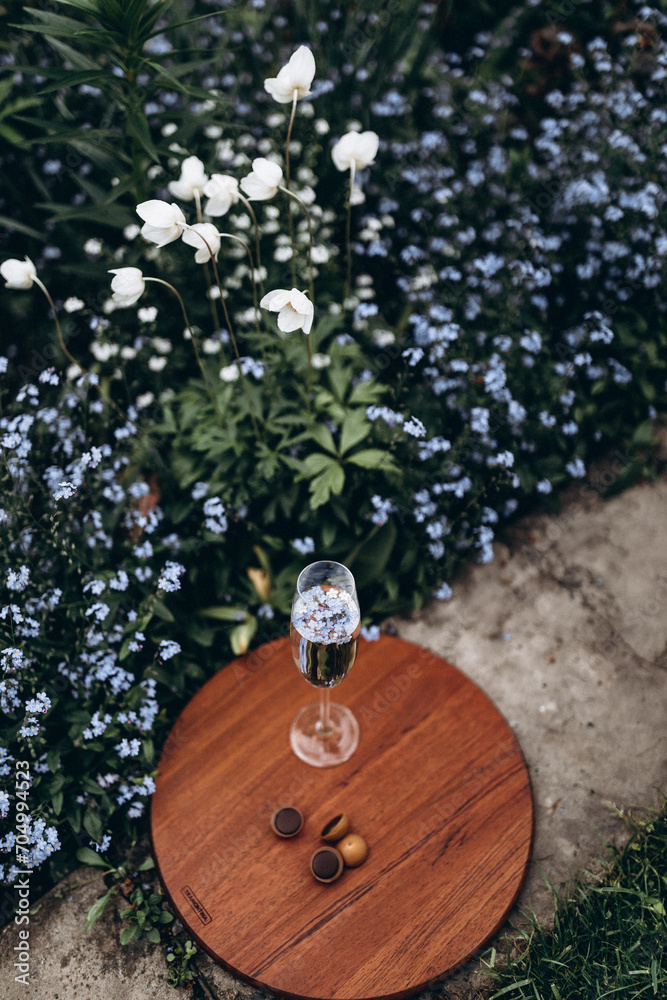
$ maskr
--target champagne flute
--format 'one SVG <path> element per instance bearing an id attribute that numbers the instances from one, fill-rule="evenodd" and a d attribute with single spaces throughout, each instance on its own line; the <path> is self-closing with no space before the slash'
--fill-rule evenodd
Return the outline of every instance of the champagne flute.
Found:
<path id="1" fill-rule="evenodd" d="M 343 681 L 355 662 L 360 634 L 360 611 L 354 578 L 350 570 L 336 561 L 322 560 L 304 567 L 297 580 L 290 622 L 291 649 L 296 664 L 305 680 L 320 690 L 320 702 L 303 707 L 292 722 L 290 736 L 291 747 L 299 758 L 315 767 L 328 767 L 342 763 L 351 757 L 358 744 L 359 726 L 352 712 L 344 706 L 330 702 L 330 689 Z"/>

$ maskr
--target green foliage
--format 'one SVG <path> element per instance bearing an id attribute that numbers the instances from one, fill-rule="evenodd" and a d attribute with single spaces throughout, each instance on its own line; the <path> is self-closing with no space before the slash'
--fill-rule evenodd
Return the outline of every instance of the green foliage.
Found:
<path id="1" fill-rule="evenodd" d="M 166 957 L 168 964 L 168 976 L 170 984 L 174 987 L 184 987 L 194 979 L 194 972 L 189 968 L 189 964 L 197 953 L 197 949 L 189 939 L 182 943 L 176 941 L 167 953 Z"/>
<path id="2" fill-rule="evenodd" d="M 130 906 L 120 912 L 120 916 L 127 921 L 127 925 L 121 933 L 120 943 L 125 944 L 134 939 L 139 940 L 143 934 L 150 941 L 155 944 L 160 942 L 160 930 L 163 926 L 173 922 L 173 915 L 163 908 L 164 896 L 160 893 L 150 892 L 138 887 L 132 890 L 127 897 Z"/>
<path id="3" fill-rule="evenodd" d="M 500 962 L 494 949 L 485 963 L 487 973 L 497 988 L 488 1000 L 499 1000 L 503 997 L 519 1000 L 599 1000 L 620 995 L 626 1000 L 667 995 L 667 880 L 665 876 L 667 856 L 667 805 L 663 799 L 662 807 L 643 818 L 620 812 L 632 836 L 624 849 L 611 848 L 604 872 L 587 873 L 563 896 L 550 887 L 555 903 L 554 925 L 552 930 L 541 927 L 533 917 L 529 929 L 515 932 L 512 941 L 516 956 Z"/>
<path id="4" fill-rule="evenodd" d="M 24 23 L 13 26 L 34 34 L 51 46 L 59 59 L 48 67 L 25 65 L 23 71 L 46 81 L 38 86 L 38 97 L 22 99 L 24 107 L 42 103 L 44 98 L 54 94 L 61 122 L 22 116 L 22 120 L 39 131 L 31 143 L 46 141 L 68 146 L 107 170 L 117 181 L 109 194 L 88 185 L 87 190 L 95 204 L 108 207 L 129 190 L 138 202 L 146 196 L 146 172 L 151 163 L 159 164 L 165 154 L 157 146 L 149 126 L 144 109 L 159 87 L 172 87 L 179 93 L 215 104 L 217 98 L 201 88 L 187 84 L 182 78 L 192 69 L 182 57 L 178 66 L 163 66 L 166 53 L 150 50 L 151 42 L 159 36 L 178 33 L 207 15 L 179 20 L 164 21 L 174 4 L 173 0 L 157 4 L 142 0 L 121 3 L 116 0 L 54 0 L 68 12 L 63 14 L 37 8 L 27 8 L 27 13 L 36 23 Z M 83 134 L 69 103 L 74 87 L 98 88 L 111 112 L 107 125 Z M 109 213 L 52 205 L 51 210 L 58 219 L 78 218 L 109 222 Z M 114 221 L 121 228 L 126 222 L 121 216 Z M 116 122 L 122 123 L 122 130 L 114 127 Z"/>

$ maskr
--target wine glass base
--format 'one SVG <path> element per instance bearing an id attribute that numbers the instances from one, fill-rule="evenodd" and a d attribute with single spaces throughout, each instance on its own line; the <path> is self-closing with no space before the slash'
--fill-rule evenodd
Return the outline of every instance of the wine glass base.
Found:
<path id="1" fill-rule="evenodd" d="M 329 767 L 338 765 L 348 760 L 356 750 L 359 738 L 359 727 L 356 719 L 349 709 L 333 702 L 329 707 L 330 727 L 327 731 L 320 731 L 320 705 L 316 703 L 304 707 L 297 714 L 292 723 L 290 731 L 290 743 L 295 754 L 302 760 L 312 766 L 319 767 Z"/>

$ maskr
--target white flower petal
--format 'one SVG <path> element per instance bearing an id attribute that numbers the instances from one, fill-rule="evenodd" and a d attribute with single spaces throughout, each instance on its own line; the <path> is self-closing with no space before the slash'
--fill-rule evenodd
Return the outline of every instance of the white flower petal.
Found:
<path id="1" fill-rule="evenodd" d="M 240 181 L 240 186 L 250 200 L 267 200 L 276 194 L 283 177 L 283 173 L 280 165 L 263 157 L 259 157 L 252 161 L 252 172 Z"/>
<path id="2" fill-rule="evenodd" d="M 314 307 L 311 301 L 306 299 L 307 307 L 305 312 L 303 315 L 302 329 L 305 334 L 309 334 L 314 320 Z"/>
<path id="3" fill-rule="evenodd" d="M 152 226 L 159 228 L 168 228 L 180 224 L 184 225 L 186 222 L 185 216 L 179 206 L 156 199 L 152 199 L 138 205 L 136 209 L 137 213 L 142 220 Z"/>
<path id="4" fill-rule="evenodd" d="M 295 288 L 291 288 L 290 299 L 291 304 L 296 311 L 302 314 L 306 314 L 312 311 L 312 304 L 304 293 Z"/>
<path id="5" fill-rule="evenodd" d="M 267 200 L 273 196 L 272 189 L 268 188 L 266 184 L 258 178 L 259 177 L 252 173 L 241 179 L 240 186 L 243 191 L 249 200 Z"/>
<path id="6" fill-rule="evenodd" d="M 203 193 L 209 200 L 205 207 L 205 211 L 208 215 L 216 217 L 226 214 L 232 205 L 239 201 L 239 185 L 236 179 L 228 175 L 213 174 L 203 188 Z"/>
<path id="7" fill-rule="evenodd" d="M 302 328 L 304 319 L 303 315 L 294 310 L 292 306 L 288 304 L 280 312 L 278 316 L 277 323 L 280 330 L 284 332 L 290 332 Z"/>
<path id="8" fill-rule="evenodd" d="M 267 78 L 264 82 L 264 88 L 278 103 L 290 103 L 293 99 L 293 91 L 277 78 Z"/>
<path id="9" fill-rule="evenodd" d="M 201 194 L 208 179 L 202 162 L 196 155 L 185 158 L 181 166 L 181 175 L 179 180 L 170 182 L 167 187 L 173 195 L 183 200 L 192 200 L 195 196 L 195 192 Z"/>
<path id="10" fill-rule="evenodd" d="M 144 292 L 145 284 L 142 271 L 135 267 L 123 267 L 125 268 L 114 269 L 109 272 L 115 275 L 111 283 L 113 302 L 120 307 L 127 307 L 135 304 Z"/>
<path id="11" fill-rule="evenodd" d="M 293 54 L 290 59 L 288 65 L 292 78 L 296 82 L 297 80 L 300 86 L 307 90 L 309 89 L 315 76 L 316 68 L 314 56 L 311 50 L 306 46 L 300 46 Z"/>
<path id="12" fill-rule="evenodd" d="M 311 95 L 310 87 L 316 71 L 315 60 L 311 50 L 304 46 L 300 46 L 293 54 L 287 64 L 283 66 L 275 78 L 265 79 L 264 84 L 265 89 L 278 103 L 289 103 L 293 101 L 295 92 L 298 100 Z"/>
<path id="13" fill-rule="evenodd" d="M 379 141 L 379 136 L 374 131 L 367 131 L 362 133 L 350 132 L 342 136 L 332 149 L 332 157 L 334 164 L 339 171 L 349 170 L 354 162 L 355 171 L 362 170 L 373 162 L 377 153 Z"/>
<path id="14" fill-rule="evenodd" d="M 206 263 L 212 256 L 216 259 L 221 246 L 220 236 L 215 226 L 211 223 L 198 223 L 184 230 L 182 237 L 183 243 L 196 248 L 195 261 L 199 263 Z"/>
<path id="15" fill-rule="evenodd" d="M 283 175 L 282 167 L 277 163 L 260 156 L 252 161 L 252 172 L 258 175 L 263 182 L 268 186 L 277 188 L 282 181 Z"/>
<path id="16" fill-rule="evenodd" d="M 260 301 L 260 307 L 265 308 L 271 311 L 278 311 L 284 307 L 290 300 L 291 292 L 285 289 L 276 289 L 265 294 Z"/>
<path id="17" fill-rule="evenodd" d="M 28 290 L 32 285 L 37 272 L 34 263 L 26 256 L 24 262 L 17 259 L 8 259 L 0 265 L 0 272 L 6 283 L 5 287 L 21 290 Z"/>
<path id="18" fill-rule="evenodd" d="M 159 247 L 164 246 L 178 239 L 183 231 L 181 226 L 174 226 L 166 228 L 159 226 L 155 226 L 149 223 L 145 223 L 141 230 L 142 236 L 148 241 L 153 243 Z"/>

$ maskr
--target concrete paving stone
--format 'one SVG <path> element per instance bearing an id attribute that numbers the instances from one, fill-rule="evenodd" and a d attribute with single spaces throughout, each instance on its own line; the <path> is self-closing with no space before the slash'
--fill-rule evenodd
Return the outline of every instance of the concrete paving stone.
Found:
<path id="1" fill-rule="evenodd" d="M 418 615 L 392 618 L 388 623 L 401 637 L 430 648 L 468 674 L 494 701 L 516 733 L 529 766 L 536 809 L 534 852 L 524 888 L 508 923 L 494 943 L 500 945 L 511 924 L 523 923 L 522 911 L 533 911 L 547 924 L 554 912 L 545 877 L 560 891 L 603 852 L 603 842 L 624 840 L 626 829 L 611 806 L 656 805 L 658 788 L 667 793 L 667 478 L 640 485 L 606 502 L 589 485 L 570 488 L 559 514 L 538 513 L 519 521 L 496 546 L 492 564 L 470 567 L 454 581 L 452 601 L 432 603 Z M 9 924 L 0 937 L 0 996 L 12 1000 L 174 1000 L 161 950 L 139 941 L 120 947 L 119 902 L 114 902 L 88 935 L 83 928 L 84 914 L 101 891 L 100 879 L 56 898 L 53 892 L 36 905 L 31 920 L 31 985 L 14 984 L 12 967 L 16 928 Z M 433 991 L 452 1000 L 476 1000 L 490 989 L 475 959 Z M 255 1000 L 263 995 L 228 974 L 203 955 L 198 962 L 216 1000 Z M 68 883 L 91 874 L 86 869 L 70 877 Z"/>

